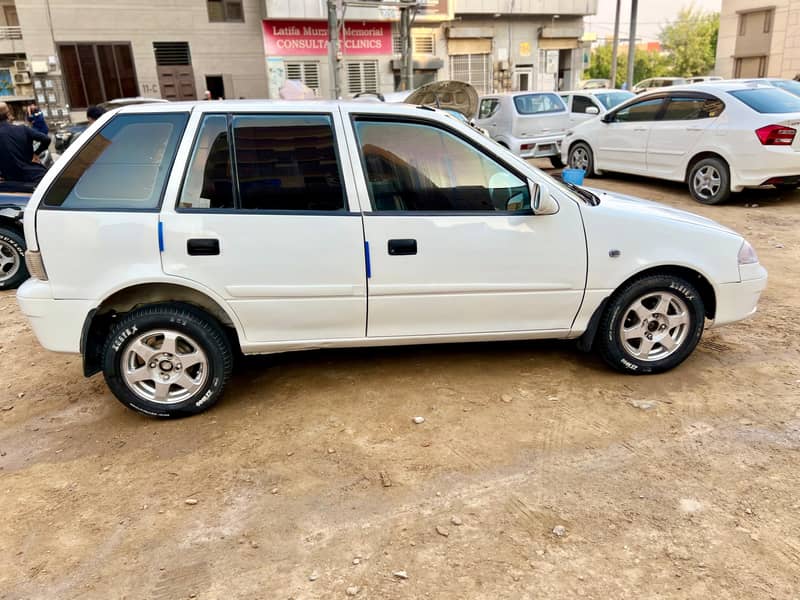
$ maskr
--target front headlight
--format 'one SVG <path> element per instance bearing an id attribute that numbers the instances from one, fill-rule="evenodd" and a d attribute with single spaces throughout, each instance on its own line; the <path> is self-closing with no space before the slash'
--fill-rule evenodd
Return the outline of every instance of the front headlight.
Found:
<path id="1" fill-rule="evenodd" d="M 756 253 L 753 247 L 745 240 L 744 240 L 739 250 L 738 255 L 738 264 L 740 265 L 753 264 L 758 263 L 758 258 Z"/>

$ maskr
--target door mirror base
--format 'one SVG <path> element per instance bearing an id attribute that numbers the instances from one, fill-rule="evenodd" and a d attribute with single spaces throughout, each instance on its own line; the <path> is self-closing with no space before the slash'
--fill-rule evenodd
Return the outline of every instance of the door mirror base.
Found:
<path id="1" fill-rule="evenodd" d="M 556 214 L 559 210 L 558 202 L 553 198 L 547 185 L 537 183 L 529 179 L 529 188 L 531 196 L 531 207 L 534 215 L 551 215 Z"/>

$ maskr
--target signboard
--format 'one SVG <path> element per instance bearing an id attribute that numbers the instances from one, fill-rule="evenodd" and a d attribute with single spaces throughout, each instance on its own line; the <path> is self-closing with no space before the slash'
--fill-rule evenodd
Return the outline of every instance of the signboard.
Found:
<path id="1" fill-rule="evenodd" d="M 546 50 L 546 61 L 545 72 L 549 74 L 554 74 L 558 72 L 559 58 L 559 50 Z"/>
<path id="2" fill-rule="evenodd" d="M 522 57 L 531 57 L 531 42 L 520 42 L 519 47 L 519 55 Z"/>
<path id="3" fill-rule="evenodd" d="M 14 86 L 13 79 L 11 73 L 9 69 L 0 69 L 0 96 L 13 96 L 15 92 L 14 91 Z"/>
<path id="4" fill-rule="evenodd" d="M 420 22 L 447 21 L 454 19 L 454 0 L 418 0 L 418 7 L 416 12 L 415 21 Z"/>
<path id="5" fill-rule="evenodd" d="M 328 51 L 328 28 L 327 21 L 271 20 L 263 20 L 262 24 L 265 52 L 267 56 L 317 56 L 326 55 Z M 391 23 L 385 22 L 355 21 L 351 23 L 345 23 L 340 34 L 340 46 L 344 55 L 376 55 L 393 54 L 391 28 Z"/>

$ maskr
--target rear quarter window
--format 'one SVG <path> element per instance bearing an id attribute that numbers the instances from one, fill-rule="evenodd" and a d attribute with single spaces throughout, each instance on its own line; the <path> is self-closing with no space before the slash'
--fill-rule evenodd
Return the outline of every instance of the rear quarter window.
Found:
<path id="1" fill-rule="evenodd" d="M 528 115 L 563 112 L 567 111 L 565 105 L 558 95 L 553 93 L 536 93 L 532 94 L 527 94 L 514 97 L 514 104 L 518 113 L 522 115 Z"/>
<path id="2" fill-rule="evenodd" d="M 166 179 L 171 167 L 179 141 L 188 120 L 188 113 L 171 113 L 167 114 L 134 114 L 117 116 L 110 121 L 86 143 L 59 174 L 44 198 L 43 206 L 69 209 L 98 210 L 110 209 L 153 210 L 159 207 Z"/>
<path id="3" fill-rule="evenodd" d="M 795 96 L 788 92 L 775 88 L 756 88 L 752 89 L 747 89 L 728 91 L 732 96 L 757 112 L 764 114 L 774 114 L 800 112 L 800 97 Z"/>

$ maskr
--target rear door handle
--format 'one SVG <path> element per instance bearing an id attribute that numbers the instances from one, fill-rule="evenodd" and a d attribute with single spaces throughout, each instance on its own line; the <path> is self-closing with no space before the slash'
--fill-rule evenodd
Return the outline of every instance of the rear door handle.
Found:
<path id="1" fill-rule="evenodd" d="M 195 256 L 204 256 L 219 255 L 220 251 L 219 240 L 210 238 L 198 238 L 187 240 L 187 254 Z"/>
<path id="2" fill-rule="evenodd" d="M 393 256 L 408 255 L 417 255 L 417 241 L 414 239 L 393 239 L 388 241 L 388 253 Z"/>

